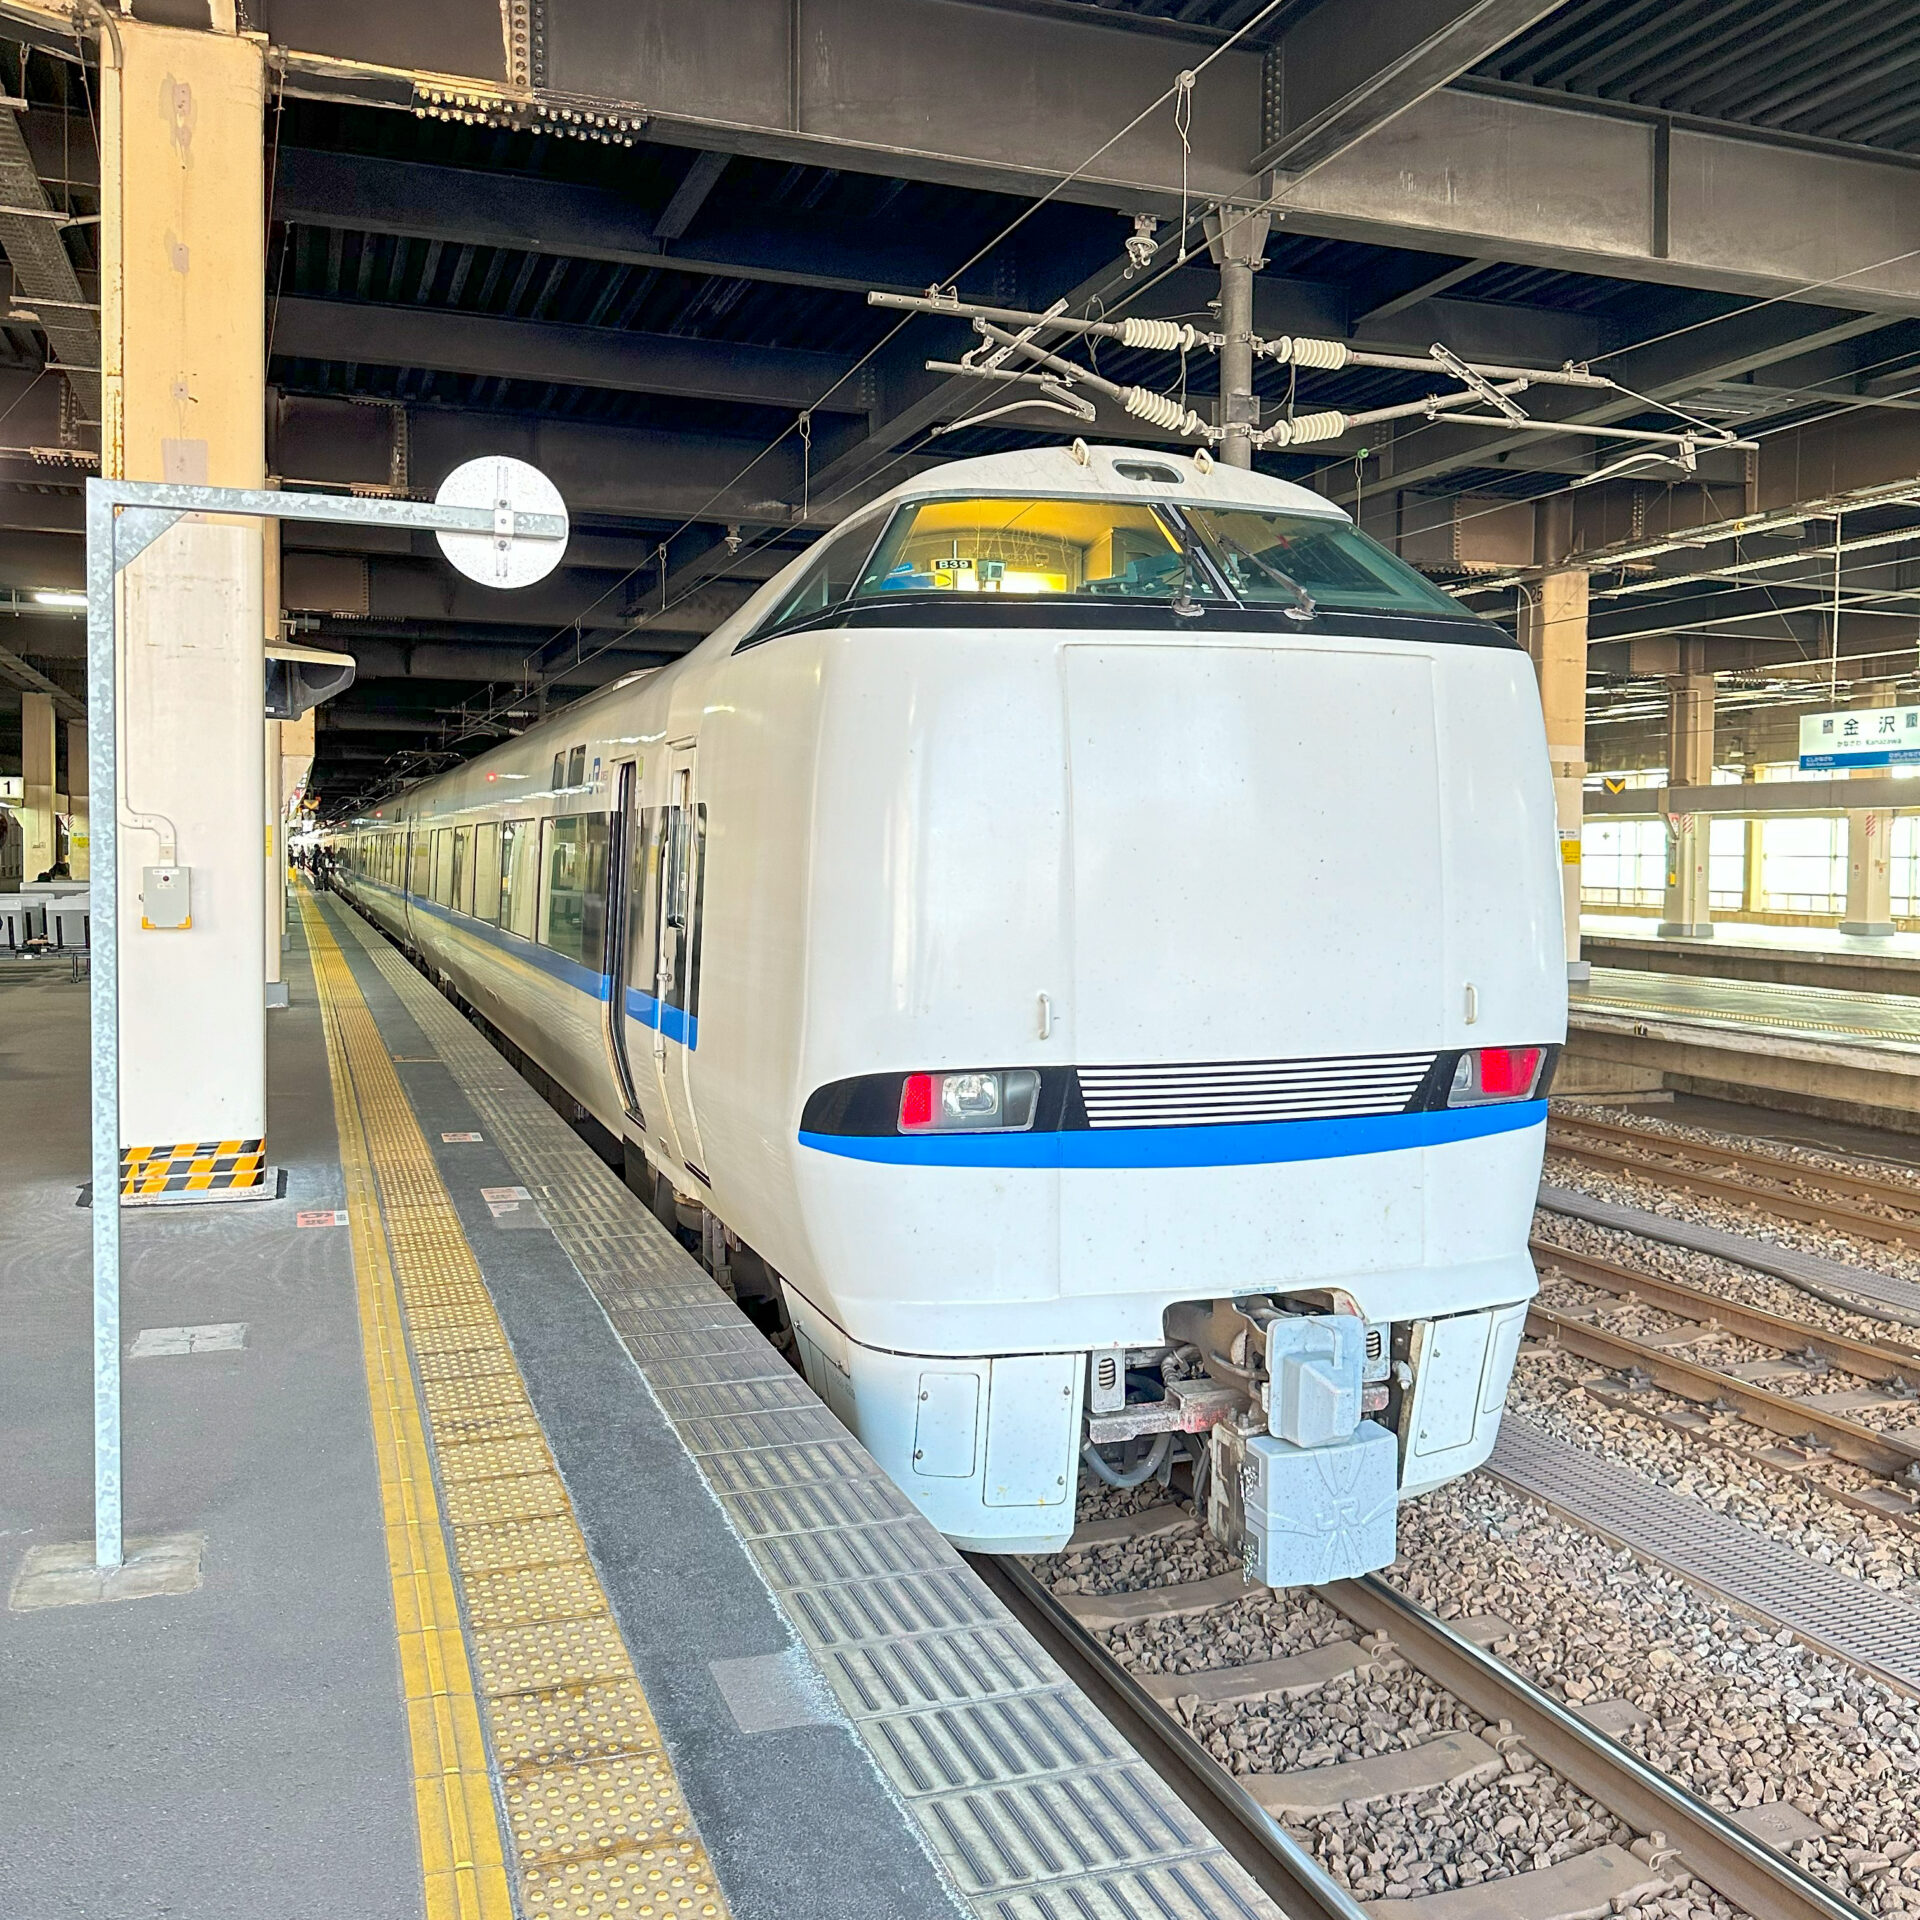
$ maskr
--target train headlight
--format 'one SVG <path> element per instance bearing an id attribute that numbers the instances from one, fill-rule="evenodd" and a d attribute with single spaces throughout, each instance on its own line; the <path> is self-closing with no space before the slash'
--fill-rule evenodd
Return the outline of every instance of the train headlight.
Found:
<path id="1" fill-rule="evenodd" d="M 900 1132 L 1026 1130 L 1033 1125 L 1039 1088 L 1039 1074 L 1032 1069 L 909 1074 L 903 1081 L 898 1122 Z"/>
<path id="2" fill-rule="evenodd" d="M 1534 1097 L 1547 1051 L 1545 1047 L 1519 1047 L 1486 1048 L 1464 1052 L 1458 1062 L 1448 1094 L 1448 1107 L 1528 1100 Z"/>

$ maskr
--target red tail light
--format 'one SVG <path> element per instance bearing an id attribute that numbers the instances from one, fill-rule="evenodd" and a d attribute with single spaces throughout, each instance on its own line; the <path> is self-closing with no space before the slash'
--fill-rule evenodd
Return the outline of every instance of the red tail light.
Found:
<path id="1" fill-rule="evenodd" d="M 934 1076 L 925 1072 L 906 1075 L 902 1091 L 899 1119 L 901 1129 L 928 1127 L 933 1120 Z"/>
<path id="2" fill-rule="evenodd" d="M 1461 1054 L 1448 1095 L 1448 1105 L 1454 1107 L 1493 1102 L 1526 1100 L 1534 1097 L 1546 1053 L 1544 1046 L 1484 1048 Z"/>

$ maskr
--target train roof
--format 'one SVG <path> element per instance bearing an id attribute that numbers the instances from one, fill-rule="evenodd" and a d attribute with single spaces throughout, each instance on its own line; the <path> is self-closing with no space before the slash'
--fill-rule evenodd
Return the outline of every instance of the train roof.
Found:
<path id="1" fill-rule="evenodd" d="M 919 498 L 955 495 L 1109 497 L 1304 513 L 1346 521 L 1351 517 L 1324 496 L 1282 479 L 1229 466 L 1197 450 L 1074 444 L 1021 450 L 961 460 L 930 469 L 880 497 L 875 506 L 889 506 Z"/>

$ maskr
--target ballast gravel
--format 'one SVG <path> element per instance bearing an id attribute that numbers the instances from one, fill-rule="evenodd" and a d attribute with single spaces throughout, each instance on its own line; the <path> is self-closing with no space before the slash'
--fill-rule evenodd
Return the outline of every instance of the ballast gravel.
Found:
<path id="1" fill-rule="evenodd" d="M 1532 1679 L 1575 1702 L 1625 1699 L 1645 1716 L 1622 1742 L 1724 1811 L 1786 1800 L 1819 1823 L 1823 1835 L 1791 1850 L 1800 1863 L 1873 1914 L 1920 1912 L 1920 1704 L 1793 1640 L 1789 1633 L 1768 1633 L 1662 1569 L 1641 1564 L 1479 1474 L 1402 1507 L 1400 1560 L 1389 1577 L 1414 1599 L 1446 1618 L 1491 1611 L 1514 1623 L 1514 1636 L 1494 1649 Z"/>

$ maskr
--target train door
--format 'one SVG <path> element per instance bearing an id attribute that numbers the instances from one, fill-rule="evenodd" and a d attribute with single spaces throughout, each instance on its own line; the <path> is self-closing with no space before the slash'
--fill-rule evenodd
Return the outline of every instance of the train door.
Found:
<path id="1" fill-rule="evenodd" d="M 645 1032 L 646 979 L 635 975 L 650 956 L 640 937 L 645 932 L 643 908 L 648 850 L 638 792 L 638 762 L 625 761 L 615 767 L 615 803 L 612 815 L 608 868 L 610 894 L 607 921 L 607 970 L 611 979 L 607 1016 L 607 1039 L 617 1084 L 626 1115 L 644 1131 L 645 1122 L 635 1083 L 629 1028 L 637 1022 Z"/>
<path id="2" fill-rule="evenodd" d="M 695 792 L 695 750 L 689 745 L 670 749 L 666 799 L 659 826 L 659 904 L 654 919 L 655 1022 L 652 1047 L 656 1083 L 682 1162 L 703 1181 L 705 1174 L 692 1090 L 692 1060 L 697 1048 L 706 813 Z"/>

